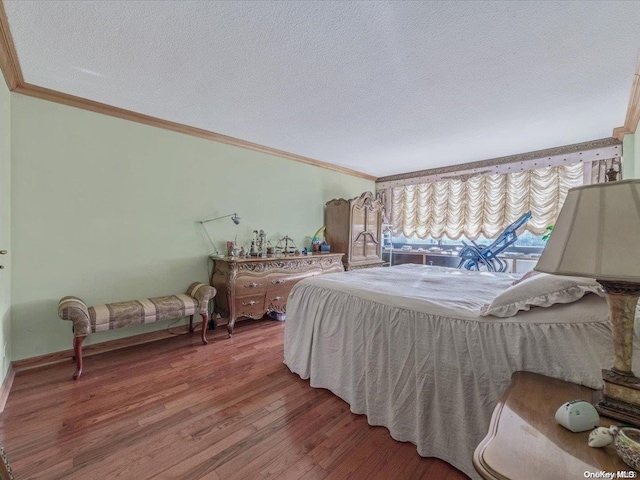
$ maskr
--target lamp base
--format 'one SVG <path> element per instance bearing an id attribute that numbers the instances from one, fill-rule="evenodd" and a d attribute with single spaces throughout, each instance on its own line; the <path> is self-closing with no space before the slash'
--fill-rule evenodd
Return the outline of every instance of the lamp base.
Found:
<path id="1" fill-rule="evenodd" d="M 602 372 L 604 384 L 604 390 L 594 393 L 594 406 L 599 413 L 605 416 L 615 419 L 640 427 L 640 379 L 634 375 L 621 374 L 612 370 L 603 369 Z"/>

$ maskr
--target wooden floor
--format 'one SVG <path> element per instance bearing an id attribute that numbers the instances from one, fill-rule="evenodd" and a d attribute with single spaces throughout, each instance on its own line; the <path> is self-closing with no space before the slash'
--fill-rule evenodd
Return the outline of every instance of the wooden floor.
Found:
<path id="1" fill-rule="evenodd" d="M 231 340 L 222 327 L 209 334 L 210 344 L 203 347 L 197 335 L 184 335 L 86 358 L 82 378 L 76 382 L 70 380 L 75 367 L 72 361 L 16 375 L 4 413 L 0 417 L 0 437 L 17 479 L 132 479 L 161 478 L 192 479 L 332 478 L 379 479 L 463 479 L 467 477 L 443 461 L 418 456 L 414 444 L 395 442 L 385 428 L 368 426 L 365 416 L 350 413 L 348 405 L 328 391 L 313 388 L 282 364 L 284 323 L 264 320 L 239 322 Z"/>

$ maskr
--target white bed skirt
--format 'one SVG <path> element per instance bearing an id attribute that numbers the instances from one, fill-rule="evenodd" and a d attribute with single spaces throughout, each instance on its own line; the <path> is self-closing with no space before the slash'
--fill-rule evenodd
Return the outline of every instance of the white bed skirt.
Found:
<path id="1" fill-rule="evenodd" d="M 472 465 L 472 451 L 486 434 L 497 398 L 509 384 L 512 373 L 523 369 L 595 388 L 601 388 L 600 369 L 611 367 L 612 348 L 606 304 L 602 298 L 590 294 L 579 302 L 525 313 L 508 320 L 479 316 L 473 312 L 476 306 L 511 284 L 512 277 L 499 276 L 494 280 L 483 279 L 484 285 L 472 287 L 466 275 L 455 279 L 463 309 L 457 318 L 440 314 L 451 310 L 449 306 L 434 309 L 429 300 L 420 298 L 433 282 L 434 297 L 443 295 L 437 289 L 446 288 L 429 268 L 378 268 L 376 273 L 359 271 L 315 277 L 297 284 L 288 300 L 284 363 L 303 379 L 310 379 L 311 386 L 328 389 L 350 404 L 352 413 L 366 414 L 369 424 L 387 427 L 395 440 L 413 442 L 421 456 L 442 458 L 473 478 L 479 478 Z M 375 275 L 383 275 L 382 281 L 375 281 Z M 425 313 L 435 309 L 439 314 Z"/>

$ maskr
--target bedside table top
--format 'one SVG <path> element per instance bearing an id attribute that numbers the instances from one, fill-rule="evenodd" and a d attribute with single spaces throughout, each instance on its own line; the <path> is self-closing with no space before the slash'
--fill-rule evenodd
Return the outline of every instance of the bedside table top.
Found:
<path id="1" fill-rule="evenodd" d="M 581 399 L 591 402 L 594 391 L 585 387 L 529 372 L 516 372 L 512 377 L 510 385 L 500 397 L 492 417 L 488 434 L 475 450 L 473 457 L 474 466 L 482 477 L 489 480 L 527 480 L 585 478 L 584 472 L 615 472 L 632 470 L 618 456 L 612 444 L 604 448 L 590 448 L 587 443 L 590 431 L 574 433 L 557 424 L 555 420 L 556 410 L 567 401 Z M 601 416 L 600 426 L 608 426 L 620 423 Z"/>

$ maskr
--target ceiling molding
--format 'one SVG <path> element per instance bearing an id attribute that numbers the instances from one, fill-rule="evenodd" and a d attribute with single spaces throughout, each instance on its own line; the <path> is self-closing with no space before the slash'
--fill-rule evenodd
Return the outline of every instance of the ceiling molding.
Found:
<path id="1" fill-rule="evenodd" d="M 20 84 L 24 82 L 15 47 L 12 37 L 10 33 L 9 26 L 3 3 L 0 0 L 0 68 L 3 74 L 8 88 L 12 91 Z"/>
<path id="2" fill-rule="evenodd" d="M 95 101 L 26 83 L 21 83 L 13 91 L 20 94 L 98 113 L 155 127 L 247 149 L 264 153 L 353 176 L 375 181 L 377 177 L 354 170 L 265 146 L 232 137 L 174 122 L 116 107 Z"/>
<path id="3" fill-rule="evenodd" d="M 76 96 L 26 83 L 24 80 L 2 0 L 0 0 L 0 66 L 9 90 L 21 94 L 135 122 L 238 147 L 255 151 L 299 162 L 380 183 L 395 182 L 407 182 L 426 175 L 453 173 L 461 174 L 470 173 L 474 169 L 521 161 L 519 157 L 535 154 L 544 154 L 545 150 L 531 153 L 436 169 L 426 170 L 377 178 L 371 175 L 352 169 L 331 164 L 266 146 L 179 123 L 169 121 Z M 640 62 L 637 66 L 624 125 L 613 130 L 613 136 L 620 141 L 624 135 L 635 132 L 640 118 Z"/>
<path id="4" fill-rule="evenodd" d="M 361 178 L 375 182 L 378 177 L 361 172 L 255 143 L 179 123 L 169 121 L 76 96 L 71 95 L 54 90 L 26 83 L 23 77 L 14 43 L 10 32 L 9 25 L 3 3 L 0 1 L 0 68 L 10 91 L 33 97 L 122 119 L 230 145 L 271 155 Z"/>
<path id="5" fill-rule="evenodd" d="M 612 136 L 620 141 L 626 135 L 635 133 L 640 119 L 640 59 L 639 59 L 632 85 L 625 121 L 623 126 L 614 128 Z"/>
<path id="6" fill-rule="evenodd" d="M 587 162 L 599 159 L 616 158 L 622 156 L 622 145 L 620 141 L 611 137 L 603 139 L 508 156 L 451 166 L 425 170 L 377 178 L 376 186 L 377 190 L 421 183 L 438 181 L 450 178 L 468 177 L 475 175 L 515 172 L 535 168 L 580 162 Z"/>

